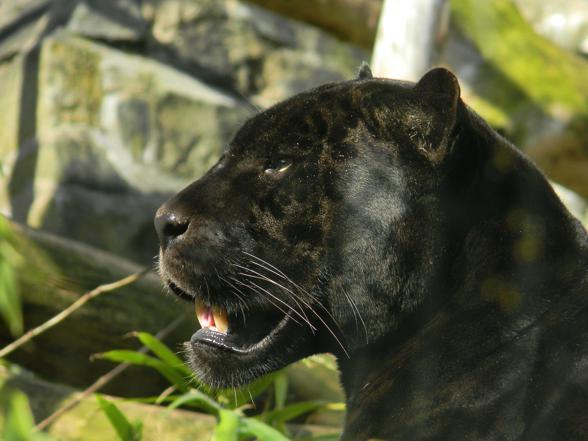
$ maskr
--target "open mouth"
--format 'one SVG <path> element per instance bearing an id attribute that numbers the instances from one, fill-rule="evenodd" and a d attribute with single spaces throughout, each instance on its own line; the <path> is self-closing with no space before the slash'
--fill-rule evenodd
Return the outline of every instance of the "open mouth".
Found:
<path id="1" fill-rule="evenodd" d="M 270 342 L 272 335 L 278 332 L 288 322 L 289 314 L 275 308 L 249 307 L 234 306 L 229 309 L 219 304 L 211 304 L 184 291 L 172 282 L 168 286 L 175 294 L 194 303 L 195 307 L 195 316 L 201 328 L 192 335 L 190 341 L 192 345 L 202 344 L 238 353 L 250 353 Z"/>

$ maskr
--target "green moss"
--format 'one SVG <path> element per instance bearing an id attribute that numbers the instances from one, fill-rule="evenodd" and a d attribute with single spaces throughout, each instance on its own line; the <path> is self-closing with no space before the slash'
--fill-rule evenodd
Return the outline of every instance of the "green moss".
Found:
<path id="1" fill-rule="evenodd" d="M 40 84 L 47 88 L 48 95 L 46 98 L 53 102 L 49 104 L 53 109 L 58 109 L 58 114 L 53 114 L 53 121 L 61 123 L 82 123 L 90 125 L 97 125 L 100 114 L 100 107 L 103 95 L 99 69 L 100 55 L 86 48 L 81 44 L 71 44 L 64 38 L 55 37 L 43 47 L 41 76 Z M 81 39 L 76 41 L 84 42 Z"/>
<path id="2" fill-rule="evenodd" d="M 485 118 L 493 127 L 498 128 L 505 129 L 509 127 L 509 118 L 504 109 L 487 100 L 480 96 L 471 96 L 467 98 L 468 104 Z"/>
<path id="3" fill-rule="evenodd" d="M 488 62 L 518 88 L 527 97 L 549 114 L 560 117 L 562 112 L 566 114 L 579 114 L 588 115 L 588 63 L 576 56 L 563 50 L 535 33 L 510 0 L 453 0 L 451 4 L 453 21 L 460 31 L 469 38 Z"/>

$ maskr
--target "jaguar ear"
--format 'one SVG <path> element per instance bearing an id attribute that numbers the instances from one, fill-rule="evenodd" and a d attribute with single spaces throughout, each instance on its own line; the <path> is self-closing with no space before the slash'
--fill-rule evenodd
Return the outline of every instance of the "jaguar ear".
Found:
<path id="1" fill-rule="evenodd" d="M 454 129 L 457 123 L 460 98 L 460 87 L 456 76 L 445 68 L 435 68 L 426 73 L 415 86 L 416 93 L 421 97 L 420 101 L 428 104 L 432 108 L 430 130 L 428 140 L 420 150 L 434 163 L 440 162 L 452 149 L 454 142 Z"/>
<path id="2" fill-rule="evenodd" d="M 358 71 L 357 79 L 372 79 L 373 75 L 370 67 L 367 62 L 363 61 Z"/>
<path id="3" fill-rule="evenodd" d="M 460 87 L 457 79 L 453 73 L 446 69 L 439 67 L 431 70 L 424 75 L 416 85 L 415 89 L 420 93 L 436 100 L 435 101 L 443 103 L 447 110 L 456 110 L 460 97 Z"/>

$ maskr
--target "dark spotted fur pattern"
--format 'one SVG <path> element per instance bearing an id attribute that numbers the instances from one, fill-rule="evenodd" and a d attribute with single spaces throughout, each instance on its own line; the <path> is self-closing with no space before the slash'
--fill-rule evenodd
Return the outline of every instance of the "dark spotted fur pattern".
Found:
<path id="1" fill-rule="evenodd" d="M 160 271 L 174 293 L 228 313 L 229 333 L 199 330 L 187 345 L 193 370 L 204 381 L 216 387 L 238 386 L 311 354 L 328 351 L 338 356 L 348 409 L 342 440 L 358 441 L 372 437 L 397 440 L 588 440 L 588 239 L 585 231 L 561 204 L 540 171 L 462 103 L 456 78 L 444 69 L 434 69 L 416 84 L 374 78 L 364 66 L 357 80 L 326 85 L 291 98 L 255 116 L 242 127 L 217 165 L 159 209 L 155 222 L 161 241 Z"/>

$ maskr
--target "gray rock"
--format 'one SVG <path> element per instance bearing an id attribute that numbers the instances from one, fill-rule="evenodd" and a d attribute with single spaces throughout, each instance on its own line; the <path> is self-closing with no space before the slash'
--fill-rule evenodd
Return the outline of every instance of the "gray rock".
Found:
<path id="1" fill-rule="evenodd" d="M 27 161 L 34 164 L 20 173 L 15 164 L 19 154 L 15 140 L 7 148 L 4 182 L 11 191 L 0 199 L 3 212 L 34 227 L 71 237 L 146 263 L 150 262 L 155 252 L 156 240 L 152 232 L 152 216 L 158 205 L 168 196 L 200 175 L 215 162 L 233 133 L 251 111 L 232 98 L 178 71 L 151 60 L 131 55 L 62 32 L 45 40 L 40 56 L 36 130 L 36 141 L 26 153 Z M 13 138 L 17 121 L 5 117 L 6 131 L 12 128 Z M 16 75 L 17 67 L 0 71 L 0 76 Z M 12 97 L 6 95 L 3 99 L 18 102 L 18 92 Z M 14 182 L 24 182 L 30 185 L 15 186 Z"/>
<path id="2" fill-rule="evenodd" d="M 154 55 L 173 63 L 177 59 L 190 71 L 212 82 L 232 88 L 261 106 L 266 106 L 301 91 L 318 85 L 327 80 L 339 80 L 352 78 L 360 62 L 368 58 L 368 54 L 361 49 L 344 43 L 312 26 L 286 18 L 245 2 L 234 0 L 220 2 L 213 0 L 170 0 L 163 2 L 147 0 L 146 16 L 153 20 L 152 31 L 155 41 L 150 50 Z"/>
<path id="3" fill-rule="evenodd" d="M 18 139 L 19 116 L 21 107 L 21 103 L 20 99 L 23 76 L 22 72 L 23 68 L 23 60 L 20 56 L 8 63 L 0 64 L 0 83 L 2 86 L 2 93 L 0 93 L 0 108 L 10 110 L 0 112 L 0 134 L 2 141 L 0 145 L 0 164 L 3 160 L 3 175 L 9 173 L 6 162 L 8 161 L 13 162 L 15 158 L 10 158 L 11 155 L 15 155 L 17 151 Z M 0 194 L 7 189 L 3 187 L 0 187 Z"/>
<path id="4" fill-rule="evenodd" d="M 0 60 L 6 59 L 17 53 L 25 51 L 37 44 L 46 28 L 48 24 L 48 14 L 51 4 L 50 0 L 2 0 L 0 3 Z"/>
<path id="5" fill-rule="evenodd" d="M 345 44 L 315 28 L 269 12 L 242 1 L 190 0 L 8 0 L 0 2 L 0 61 L 0 78 L 3 89 L 0 102 L 9 111 L 0 115 L 1 146 L 0 212 L 28 225 L 74 238 L 148 264 L 156 248 L 152 230 L 152 213 L 165 198 L 198 177 L 214 163 L 236 130 L 251 113 L 300 91 L 325 82 L 351 78 L 367 53 Z"/>
<path id="6" fill-rule="evenodd" d="M 67 29 L 82 36 L 109 41 L 124 41 L 137 42 L 144 38 L 147 26 L 141 14 L 139 2 L 135 0 L 85 0 L 76 4 L 66 25 Z"/>

